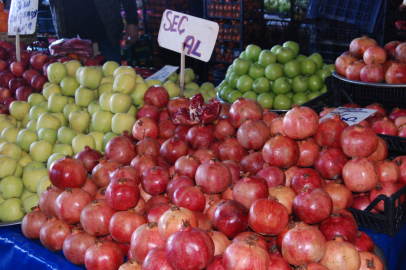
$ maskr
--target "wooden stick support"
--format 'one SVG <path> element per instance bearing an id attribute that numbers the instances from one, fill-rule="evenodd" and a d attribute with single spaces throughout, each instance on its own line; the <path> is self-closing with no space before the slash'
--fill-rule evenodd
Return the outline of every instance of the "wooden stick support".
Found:
<path id="1" fill-rule="evenodd" d="M 181 56 L 181 65 L 180 76 L 181 74 L 180 81 L 180 96 L 183 96 L 184 86 L 185 68 L 185 60 L 184 43 L 182 43 Z"/>
<path id="2" fill-rule="evenodd" d="M 16 46 L 16 50 L 17 62 L 20 62 L 21 61 L 20 46 L 20 38 L 18 30 L 18 27 L 16 27 L 16 40 L 15 38 Z"/>

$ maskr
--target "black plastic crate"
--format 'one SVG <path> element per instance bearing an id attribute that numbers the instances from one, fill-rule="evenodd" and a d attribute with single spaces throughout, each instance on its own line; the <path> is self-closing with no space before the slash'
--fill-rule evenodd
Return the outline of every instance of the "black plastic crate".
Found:
<path id="1" fill-rule="evenodd" d="M 37 21 L 37 32 L 40 33 L 44 33 L 55 34 L 55 30 L 54 28 L 52 16 L 50 12 L 48 11 L 39 11 Z"/>
<path id="2" fill-rule="evenodd" d="M 214 72 L 214 85 L 217 86 L 224 80 L 226 73 L 228 68 L 219 68 L 221 69 L 216 69 Z"/>

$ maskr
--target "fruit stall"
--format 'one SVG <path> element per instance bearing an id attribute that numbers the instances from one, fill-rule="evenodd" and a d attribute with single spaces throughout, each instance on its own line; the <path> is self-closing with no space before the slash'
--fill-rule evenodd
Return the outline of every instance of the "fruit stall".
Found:
<path id="1" fill-rule="evenodd" d="M 402 20 L 406 5 L 402 0 L 341 1 L 335 0 L 212 0 L 197 1 L 145 0 L 139 1 L 140 37 L 136 46 L 129 46 L 123 28 L 122 63 L 107 60 L 90 39 L 56 37 L 51 26 L 50 10 L 40 10 L 35 34 L 10 36 L 6 32 L 0 42 L 0 261 L 0 269 L 172 269 L 254 269 L 311 270 L 406 269 L 406 25 Z"/>

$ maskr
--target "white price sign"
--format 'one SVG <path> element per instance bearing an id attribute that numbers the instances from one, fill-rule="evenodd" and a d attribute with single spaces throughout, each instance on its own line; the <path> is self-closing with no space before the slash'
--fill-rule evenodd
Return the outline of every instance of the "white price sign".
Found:
<path id="1" fill-rule="evenodd" d="M 158 36 L 158 42 L 160 46 L 171 50 L 177 52 L 181 53 L 182 49 L 182 44 L 184 44 L 185 54 L 191 57 L 207 62 L 210 60 L 216 41 L 219 29 L 218 23 L 170 10 L 166 10 L 163 14 Z"/>
<path id="2" fill-rule="evenodd" d="M 144 80 L 147 81 L 154 79 L 154 80 L 158 80 L 162 82 L 164 82 L 172 73 L 176 71 L 179 67 L 167 65 L 160 70 L 155 73 L 149 77 Z"/>
<path id="3" fill-rule="evenodd" d="M 328 114 L 319 120 L 319 122 L 320 122 L 326 119 L 330 119 L 333 118 L 333 114 L 336 113 L 340 113 L 341 119 L 347 123 L 350 126 L 357 124 L 364 120 L 377 111 L 377 110 L 372 109 L 358 108 L 351 108 L 339 107 Z"/>
<path id="4" fill-rule="evenodd" d="M 35 32 L 38 13 L 38 0 L 11 0 L 11 6 L 9 14 L 8 23 L 8 35 L 16 35 L 16 30 L 18 27 L 18 33 L 21 35 L 28 34 L 32 34 Z"/>

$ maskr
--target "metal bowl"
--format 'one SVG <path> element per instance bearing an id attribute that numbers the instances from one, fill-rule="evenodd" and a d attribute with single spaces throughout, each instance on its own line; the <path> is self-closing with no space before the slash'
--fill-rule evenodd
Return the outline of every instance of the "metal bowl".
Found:
<path id="1" fill-rule="evenodd" d="M 365 86 L 381 88 L 406 88 L 406 84 L 397 84 L 379 83 L 369 83 L 358 81 L 347 79 L 347 78 L 342 76 L 335 71 L 332 75 L 337 78 L 346 82 Z"/>

